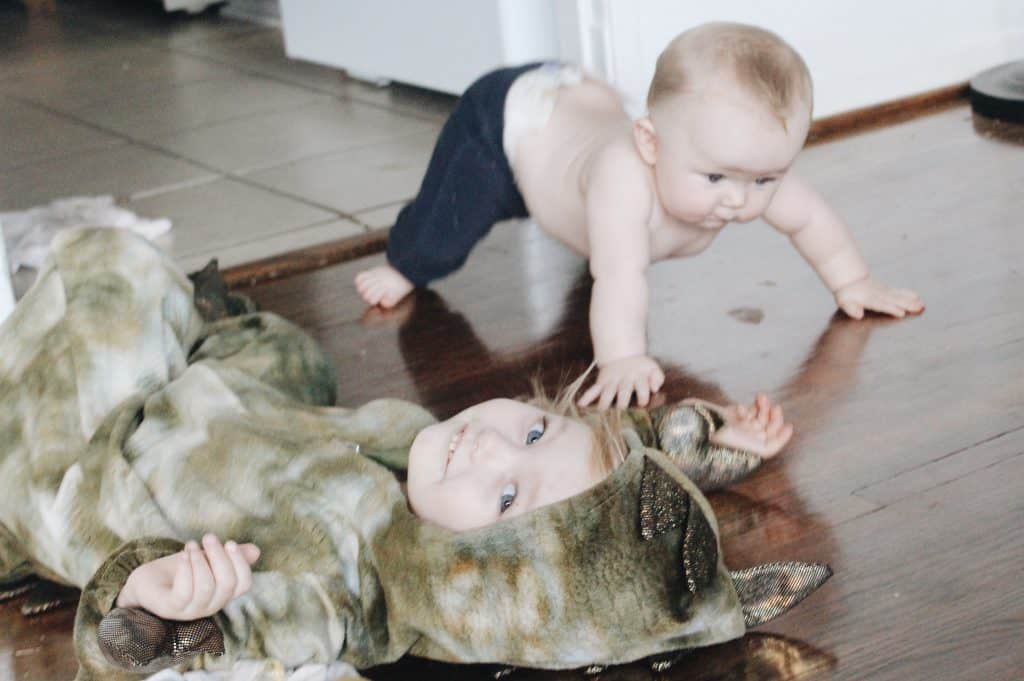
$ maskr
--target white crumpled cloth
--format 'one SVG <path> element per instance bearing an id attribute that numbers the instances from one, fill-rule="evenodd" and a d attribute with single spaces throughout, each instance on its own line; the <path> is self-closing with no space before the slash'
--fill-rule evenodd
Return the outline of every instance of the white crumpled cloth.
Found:
<path id="1" fill-rule="evenodd" d="M 336 662 L 330 665 L 316 664 L 306 664 L 292 671 L 287 670 L 279 663 L 269 660 L 258 661 L 250 660 L 242 660 L 235 663 L 230 670 L 212 671 L 199 670 L 182 673 L 168 669 L 148 677 L 147 681 L 350 681 L 365 680 L 354 667 L 346 663 Z"/>
<path id="2" fill-rule="evenodd" d="M 109 227 L 129 229 L 150 239 L 165 233 L 171 229 L 171 221 L 164 218 L 151 220 L 139 217 L 133 212 L 116 205 L 112 196 L 73 197 L 56 200 L 49 204 L 25 211 L 0 213 L 0 223 L 9 261 L 9 272 L 16 272 L 20 267 L 38 268 L 42 265 L 54 236 L 61 230 L 79 227 Z"/>

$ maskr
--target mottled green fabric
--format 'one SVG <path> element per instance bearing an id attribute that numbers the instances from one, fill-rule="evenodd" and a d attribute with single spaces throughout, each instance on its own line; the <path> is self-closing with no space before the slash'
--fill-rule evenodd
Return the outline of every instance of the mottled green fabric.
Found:
<path id="1" fill-rule="evenodd" d="M 455 662 L 490 662 L 549 668 L 625 662 L 661 652 L 725 641 L 744 634 L 743 615 L 719 549 L 714 515 L 700 491 L 662 454 L 634 437 L 632 451 L 618 471 L 584 494 L 489 527 L 456 534 L 414 517 L 392 472 L 378 463 L 401 464 L 415 434 L 434 419 L 423 409 L 407 402 L 380 399 L 353 410 L 333 407 L 335 376 L 325 355 L 307 335 L 278 316 L 258 312 L 204 325 L 191 300 L 191 285 L 156 248 L 136 236 L 115 230 L 87 230 L 61 236 L 37 284 L 0 329 L 0 466 L 5 492 L 0 499 L 0 567 L 85 587 L 74 630 L 82 680 L 128 678 L 101 656 L 95 630 L 132 569 L 208 532 L 261 546 L 252 589 L 215 617 L 225 636 L 226 655 L 195 663 L 223 669 L 239 658 L 274 658 L 287 667 L 340 660 L 362 667 L 388 662 L 408 653 Z M 658 490 L 655 531 L 641 514 L 642 489 Z"/>

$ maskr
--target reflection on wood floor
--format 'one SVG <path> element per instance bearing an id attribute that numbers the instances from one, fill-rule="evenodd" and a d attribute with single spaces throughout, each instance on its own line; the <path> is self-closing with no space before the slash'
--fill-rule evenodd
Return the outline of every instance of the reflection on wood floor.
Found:
<path id="1" fill-rule="evenodd" d="M 787 450 L 741 486 L 710 496 L 722 526 L 726 561 L 733 568 L 786 559 L 829 562 L 835 577 L 794 611 L 741 640 L 691 653 L 666 672 L 655 673 L 640 664 L 604 671 L 599 679 L 1021 679 L 1024 675 L 1024 422 L 1024 147 L 977 135 L 967 109 L 960 108 L 808 150 L 798 165 L 850 222 L 876 278 L 918 290 L 929 307 L 923 315 L 899 321 L 873 316 L 860 323 L 833 313 L 832 299 L 784 240 L 761 223 L 730 227 L 707 253 L 695 259 L 659 264 L 651 269 L 650 346 L 669 374 L 663 396 L 670 401 L 693 395 L 720 402 L 748 400 L 759 390 L 782 402 L 798 432 Z M 485 398 L 525 394 L 535 376 L 550 389 L 585 369 L 592 354 L 586 327 L 589 285 L 584 263 L 528 225 L 501 225 L 472 255 L 466 269 L 389 312 L 363 310 L 350 284 L 354 274 L 381 255 L 248 289 L 262 308 L 278 311 L 312 332 L 337 360 L 342 405 L 384 396 L 418 400 L 441 417 Z M 0 679 L 71 678 L 70 610 L 26 620 L 16 614 L 17 600 L 0 608 Z M 409 661 L 368 673 L 373 678 L 490 678 L 495 669 Z M 510 679 L 576 679 L 581 673 L 517 670 Z"/>

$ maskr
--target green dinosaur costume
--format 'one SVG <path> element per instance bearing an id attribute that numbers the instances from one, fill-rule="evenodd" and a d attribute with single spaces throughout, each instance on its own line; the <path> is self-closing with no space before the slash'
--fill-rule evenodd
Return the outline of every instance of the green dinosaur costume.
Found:
<path id="1" fill-rule="evenodd" d="M 424 409 L 400 400 L 376 400 L 356 409 L 333 408 L 335 376 L 326 357 L 308 336 L 276 315 L 251 313 L 204 322 L 189 282 L 158 249 L 140 238 L 114 229 L 62 233 L 35 285 L 0 329 L 0 582 L 11 583 L 31 574 L 83 588 L 74 630 L 81 680 L 133 678 L 173 663 L 227 669 L 237 660 L 271 658 L 288 667 L 343 660 L 360 669 L 411 654 L 447 661 L 558 668 L 617 663 L 728 640 L 790 607 L 828 577 L 826 567 L 781 563 L 730 574 L 721 558 L 714 515 L 701 492 L 677 464 L 708 485 L 728 482 L 729 471 L 749 469 L 750 456 L 707 447 L 714 418 L 685 407 L 634 419 L 627 461 L 604 481 L 580 495 L 489 527 L 456 534 L 413 516 L 391 468 L 401 468 L 414 434 L 434 420 Z M 114 609 L 115 599 L 129 573 L 142 563 L 176 551 L 207 531 L 262 547 L 252 589 L 212 618 L 190 623 L 163 622 L 142 611 Z"/>

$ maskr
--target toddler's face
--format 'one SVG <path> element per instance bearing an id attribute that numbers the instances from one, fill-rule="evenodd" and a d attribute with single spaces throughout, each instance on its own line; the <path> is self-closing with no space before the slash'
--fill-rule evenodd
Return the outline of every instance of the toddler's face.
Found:
<path id="1" fill-rule="evenodd" d="M 809 126 L 809 113 L 804 105 L 788 116 L 785 128 L 766 106 L 735 87 L 712 86 L 696 93 L 681 95 L 651 115 L 658 140 L 655 174 L 660 200 L 666 211 L 678 220 L 708 229 L 718 229 L 730 222 L 747 222 L 761 216 L 803 145 Z"/>
<path id="2" fill-rule="evenodd" d="M 479 527 L 553 503 L 582 492 L 603 479 L 604 475 L 590 429 L 575 419 L 558 416 L 521 402 L 505 399 L 496 399 L 470 407 L 446 421 L 427 427 L 418 434 L 410 450 L 407 484 L 410 505 L 418 516 L 457 531 Z"/>

